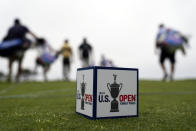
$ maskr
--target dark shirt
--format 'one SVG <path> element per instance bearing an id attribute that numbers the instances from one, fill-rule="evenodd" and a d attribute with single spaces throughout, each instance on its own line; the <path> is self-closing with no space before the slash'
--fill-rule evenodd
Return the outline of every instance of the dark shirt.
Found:
<path id="1" fill-rule="evenodd" d="M 85 43 L 83 43 L 79 46 L 79 50 L 83 51 L 82 52 L 82 57 L 85 58 L 89 58 L 89 52 L 91 52 L 92 48 L 89 44 L 84 42 Z"/>
<path id="2" fill-rule="evenodd" d="M 20 39 L 24 39 L 27 32 L 28 34 L 29 30 L 27 27 L 26 27 L 22 25 L 16 25 L 12 26 L 8 31 L 8 34 L 7 35 L 4 39 L 5 42 L 5 40 Z"/>
<path id="3" fill-rule="evenodd" d="M 91 51 L 92 49 L 92 47 L 87 43 L 82 43 L 79 48 L 80 50 L 85 51 Z"/>

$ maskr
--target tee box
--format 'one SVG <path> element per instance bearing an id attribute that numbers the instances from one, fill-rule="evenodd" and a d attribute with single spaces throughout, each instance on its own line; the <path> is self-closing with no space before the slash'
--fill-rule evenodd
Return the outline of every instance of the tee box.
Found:
<path id="1" fill-rule="evenodd" d="M 76 97 L 76 113 L 82 115 L 91 119 L 109 118 L 130 117 L 138 117 L 138 94 L 139 96 L 138 89 L 138 69 L 134 68 L 124 68 L 112 67 L 108 67 L 92 66 L 94 67 L 81 68 L 77 69 L 77 74 Z"/>

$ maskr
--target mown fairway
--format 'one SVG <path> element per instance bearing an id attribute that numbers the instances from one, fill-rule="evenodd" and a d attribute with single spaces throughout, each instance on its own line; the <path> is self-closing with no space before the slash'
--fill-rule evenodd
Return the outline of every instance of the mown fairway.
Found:
<path id="1" fill-rule="evenodd" d="M 100 120 L 89 120 L 75 113 L 75 82 L 49 82 L 45 83 L 39 82 L 32 82 L 16 84 L 4 83 L 0 83 L 0 130 L 71 130 L 98 130 L 96 131 L 105 130 L 142 130 L 182 130 L 186 131 L 191 130 L 196 130 L 196 80 L 184 80 L 186 81 L 167 82 L 165 83 L 157 81 L 140 81 L 139 86 L 139 117 L 137 118 L 104 119 Z"/>

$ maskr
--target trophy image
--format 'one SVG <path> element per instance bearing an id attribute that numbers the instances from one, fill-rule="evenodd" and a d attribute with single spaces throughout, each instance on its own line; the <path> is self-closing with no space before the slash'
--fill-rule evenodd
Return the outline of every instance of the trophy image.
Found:
<path id="1" fill-rule="evenodd" d="M 84 81 L 84 74 L 83 77 L 83 82 L 79 84 L 81 84 L 81 96 L 82 94 L 81 103 L 81 109 L 84 110 L 84 96 L 86 83 Z"/>
<path id="2" fill-rule="evenodd" d="M 115 99 L 118 97 L 120 90 L 121 92 L 122 87 L 122 83 L 118 84 L 117 82 L 116 84 L 116 79 L 117 75 L 113 74 L 114 78 L 114 82 L 112 84 L 108 83 L 107 82 L 107 87 L 113 99 L 111 102 L 111 108 L 110 112 L 119 112 L 118 103 L 119 102 Z"/>

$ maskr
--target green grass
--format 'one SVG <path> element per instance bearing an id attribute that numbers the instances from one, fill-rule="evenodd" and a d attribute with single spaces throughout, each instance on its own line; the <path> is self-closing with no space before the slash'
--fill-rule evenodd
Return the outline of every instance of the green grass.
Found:
<path id="1" fill-rule="evenodd" d="M 96 131 L 105 130 L 142 130 L 140 131 L 147 130 L 182 130 L 187 131 L 192 130 L 196 130 L 196 80 L 188 80 L 164 83 L 159 81 L 146 81 L 142 80 L 139 84 L 139 117 L 137 118 L 104 119 L 98 120 L 89 120 L 75 113 L 75 82 L 49 82 L 45 83 L 39 82 L 32 82 L 16 84 L 4 83 L 0 83 L 0 130 L 45 130 L 98 130 Z"/>

